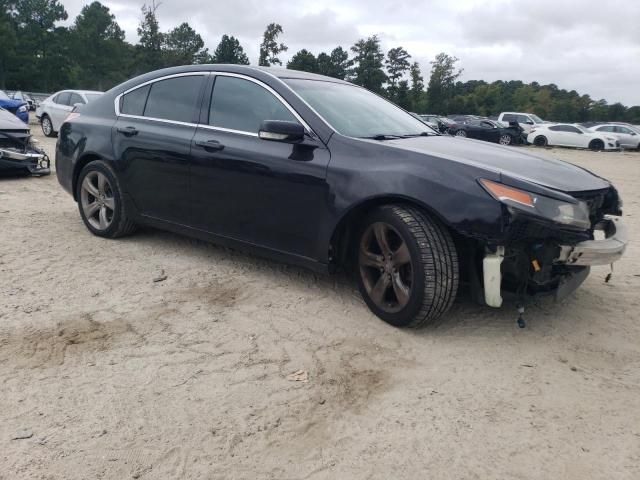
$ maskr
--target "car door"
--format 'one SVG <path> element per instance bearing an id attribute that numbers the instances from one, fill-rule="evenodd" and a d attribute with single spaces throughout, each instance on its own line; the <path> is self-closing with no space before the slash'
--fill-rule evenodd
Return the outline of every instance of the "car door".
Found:
<path id="1" fill-rule="evenodd" d="M 191 222 L 190 185 L 190 156 L 191 142 L 195 133 L 205 78 L 209 75 L 204 73 L 194 73 L 169 76 L 139 86 L 124 93 L 118 100 L 118 118 L 112 132 L 114 152 L 125 189 L 141 214 L 148 217 L 187 226 Z"/>
<path id="2" fill-rule="evenodd" d="M 574 147 L 583 148 L 587 148 L 589 143 L 591 139 L 590 135 L 586 135 L 586 134 L 576 127 L 571 125 L 564 125 L 564 133 L 566 140 L 565 145 Z"/>
<path id="3" fill-rule="evenodd" d="M 53 98 L 53 102 L 48 112 L 55 132 L 59 130 L 62 124 L 72 109 L 70 102 L 71 92 L 66 91 L 60 93 Z"/>
<path id="4" fill-rule="evenodd" d="M 487 141 L 498 143 L 499 141 L 501 129 L 497 128 L 496 125 L 491 122 L 487 121 L 480 121 L 480 130 L 479 134 L 481 139 Z"/>
<path id="5" fill-rule="evenodd" d="M 258 135 L 261 123 L 266 120 L 278 120 L 302 123 L 308 133 L 309 128 L 291 107 L 270 87 L 252 78 L 237 75 L 217 74 L 210 89 L 209 102 L 193 142 L 192 157 L 192 185 L 195 227 L 208 232 L 276 250 L 313 258 L 318 236 L 320 213 L 328 203 L 327 197 L 326 170 L 329 160 L 329 152 L 323 143 L 312 134 L 301 143 L 295 144 L 260 139 Z"/>

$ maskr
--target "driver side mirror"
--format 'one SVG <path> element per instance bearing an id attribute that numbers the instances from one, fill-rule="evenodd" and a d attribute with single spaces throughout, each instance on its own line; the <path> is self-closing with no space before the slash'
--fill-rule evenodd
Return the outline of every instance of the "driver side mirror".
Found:
<path id="1" fill-rule="evenodd" d="M 272 120 L 264 120 L 261 125 L 258 135 L 260 139 L 274 141 L 278 141 L 288 143 L 294 143 L 302 141 L 304 139 L 305 131 L 303 126 L 299 123 L 290 121 Z"/>

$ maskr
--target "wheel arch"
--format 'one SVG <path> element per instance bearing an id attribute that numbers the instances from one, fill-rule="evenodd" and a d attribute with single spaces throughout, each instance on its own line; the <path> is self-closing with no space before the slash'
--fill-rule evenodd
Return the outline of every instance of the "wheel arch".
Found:
<path id="1" fill-rule="evenodd" d="M 374 209 L 384 205 L 395 204 L 411 206 L 422 210 L 434 218 L 435 218 L 454 235 L 458 235 L 456 230 L 442 215 L 429 205 L 414 198 L 396 194 L 383 194 L 365 199 L 347 209 L 333 227 L 328 248 L 330 260 L 330 270 L 335 271 L 341 268 L 349 265 L 349 249 L 352 243 L 353 238 L 361 224 L 362 220 L 368 213 Z"/>

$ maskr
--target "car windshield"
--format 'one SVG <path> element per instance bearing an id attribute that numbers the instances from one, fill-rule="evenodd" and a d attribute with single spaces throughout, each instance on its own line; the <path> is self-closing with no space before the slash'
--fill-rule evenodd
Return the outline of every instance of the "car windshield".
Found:
<path id="1" fill-rule="evenodd" d="M 0 90 L 0 99 L 6 100 L 10 100 L 9 96 L 4 92 L 5 91 Z"/>
<path id="2" fill-rule="evenodd" d="M 377 138 L 415 136 L 430 134 L 437 135 L 428 126 L 400 108 L 363 88 L 347 84 L 313 80 L 289 79 L 284 81 L 317 112 L 339 133 L 346 136 L 364 138 Z"/>
<path id="3" fill-rule="evenodd" d="M 89 93 L 85 93 L 85 97 L 87 98 L 87 102 L 91 102 L 95 100 L 101 96 L 103 94 Z"/>
<path id="4" fill-rule="evenodd" d="M 544 121 L 537 116 L 533 114 L 530 114 L 529 117 L 536 123 L 544 123 Z"/>

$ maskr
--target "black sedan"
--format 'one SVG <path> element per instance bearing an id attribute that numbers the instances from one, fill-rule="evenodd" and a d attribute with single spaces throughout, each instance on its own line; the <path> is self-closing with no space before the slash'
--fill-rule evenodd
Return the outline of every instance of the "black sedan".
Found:
<path id="1" fill-rule="evenodd" d="M 474 119 L 459 123 L 455 123 L 449 127 L 449 133 L 458 137 L 466 137 L 496 143 L 503 145 L 509 145 L 521 143 L 521 131 L 516 127 L 503 127 L 500 123 L 486 119 Z"/>
<path id="2" fill-rule="evenodd" d="M 232 65 L 197 65 L 156 71 L 128 81 L 70 115 L 61 128 L 56 154 L 58 180 L 76 201 L 85 226 L 96 235 L 113 239 L 133 232 L 137 225 L 149 225 L 259 253 L 323 272 L 354 271 L 365 302 L 377 316 L 396 326 L 423 326 L 448 311 L 462 282 L 467 282 L 475 296 L 493 307 L 501 306 L 503 291 L 525 295 L 545 293 L 566 294 L 579 285 L 593 264 L 608 264 L 620 258 L 625 248 L 624 229 L 616 215 L 621 215 L 618 193 L 609 182 L 573 165 L 478 142 L 464 141 L 435 133 L 408 113 L 367 90 L 336 79 L 295 71 Z M 607 239 L 593 242 L 595 229 L 604 229 Z"/>

